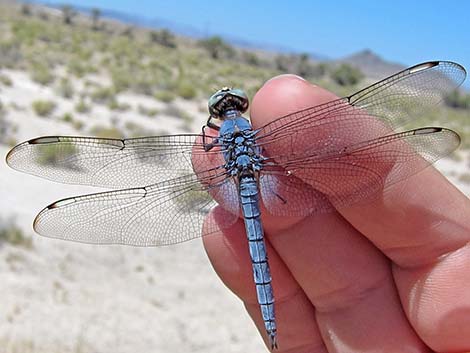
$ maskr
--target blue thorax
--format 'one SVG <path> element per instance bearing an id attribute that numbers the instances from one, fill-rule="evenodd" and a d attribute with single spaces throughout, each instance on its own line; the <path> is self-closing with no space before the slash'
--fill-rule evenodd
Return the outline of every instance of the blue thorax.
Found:
<path id="1" fill-rule="evenodd" d="M 253 130 L 252 129 L 250 122 L 245 118 L 241 116 L 237 116 L 239 117 L 224 120 L 220 128 L 219 135 L 220 137 L 232 136 L 237 132 Z"/>

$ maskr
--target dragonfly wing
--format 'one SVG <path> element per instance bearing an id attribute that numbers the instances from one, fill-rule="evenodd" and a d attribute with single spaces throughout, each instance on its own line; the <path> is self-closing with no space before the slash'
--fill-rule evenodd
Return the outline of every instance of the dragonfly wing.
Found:
<path id="1" fill-rule="evenodd" d="M 158 246 L 179 243 L 200 236 L 204 219 L 207 214 L 217 203 L 212 196 L 214 192 L 225 200 L 224 208 L 228 211 L 218 221 L 218 227 L 228 227 L 238 219 L 238 204 L 237 189 L 232 179 L 225 179 L 217 185 L 205 188 L 196 175 L 192 174 L 165 181 L 151 186 L 98 193 L 64 199 L 51 204 L 39 213 L 34 222 L 34 230 L 44 236 L 86 243 L 103 244 L 120 244 L 136 246 Z M 215 230 L 215 224 L 206 224 L 208 234 Z"/>
<path id="2" fill-rule="evenodd" d="M 304 153 L 305 149 L 320 148 L 337 145 L 341 141 L 351 143 L 386 135 L 416 118 L 442 100 L 444 96 L 460 85 L 466 77 L 465 69 L 457 63 L 443 61 L 437 61 L 420 64 L 404 70 L 372 85 L 350 96 L 298 111 L 272 121 L 259 129 L 257 140 L 258 144 L 264 148 L 268 155 L 279 155 L 287 150 L 289 154 L 296 153 Z"/>
<path id="3" fill-rule="evenodd" d="M 113 188 L 123 188 L 149 185 L 192 172 L 192 163 L 198 163 L 202 169 L 210 167 L 205 164 L 209 156 L 220 154 L 220 146 L 206 153 L 197 135 L 175 135 L 171 136 L 161 136 L 126 139 L 113 139 L 89 137 L 76 137 L 58 136 L 42 137 L 21 143 L 12 149 L 7 156 L 7 163 L 13 168 L 31 174 L 62 183 L 79 184 Z M 208 142 L 214 142 L 214 137 L 208 136 Z"/>
<path id="4" fill-rule="evenodd" d="M 391 186 L 398 182 L 406 179 L 422 170 L 439 159 L 449 154 L 459 146 L 460 138 L 458 134 L 449 129 L 428 127 L 392 134 L 334 149 L 328 148 L 316 152 L 308 156 L 286 160 L 282 164 L 284 174 L 281 179 L 274 174 L 270 177 L 263 179 L 269 181 L 269 185 L 261 186 L 262 190 L 268 191 L 273 189 L 273 184 L 277 191 L 288 189 L 290 185 L 288 180 L 292 177 L 297 179 L 293 182 L 298 186 L 291 203 L 287 202 L 282 206 L 271 193 L 269 197 L 264 196 L 266 208 L 275 215 L 290 215 L 294 214 L 303 215 L 314 213 L 330 211 L 334 208 L 346 206 L 373 198 L 382 196 Z M 293 203 L 300 201 L 301 207 Z M 312 194 L 312 189 L 317 192 Z"/>
<path id="5" fill-rule="evenodd" d="M 434 61 L 415 65 L 387 78 L 348 97 L 349 103 L 353 106 L 364 110 L 384 121 L 394 128 L 401 126 L 418 117 L 426 108 L 434 106 L 442 101 L 444 97 L 462 84 L 466 77 L 466 70 L 457 63 L 445 61 Z"/>

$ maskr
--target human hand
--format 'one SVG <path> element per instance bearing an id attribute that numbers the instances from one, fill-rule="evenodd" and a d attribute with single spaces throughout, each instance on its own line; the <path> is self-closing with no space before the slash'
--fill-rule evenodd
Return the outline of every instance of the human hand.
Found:
<path id="1" fill-rule="evenodd" d="M 404 181 L 393 185 L 384 198 L 341 209 L 334 213 L 309 216 L 297 222 L 291 222 L 287 219 L 262 215 L 274 289 L 278 332 L 279 353 L 372 352 L 470 352 L 470 201 L 437 171 L 431 167 Z M 266 335 L 256 296 L 247 241 L 242 220 L 232 227 L 203 238 L 206 250 L 217 273 L 228 287 L 241 298 L 264 339 Z M 334 95 L 295 76 L 285 75 L 268 81 L 255 96 L 251 110 L 252 124 L 257 128 L 282 115 L 334 99 Z"/>

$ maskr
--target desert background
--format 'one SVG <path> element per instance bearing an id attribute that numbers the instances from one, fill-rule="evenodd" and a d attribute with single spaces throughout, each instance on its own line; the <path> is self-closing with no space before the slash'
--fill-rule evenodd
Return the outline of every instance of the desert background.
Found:
<path id="1" fill-rule="evenodd" d="M 200 240 L 164 248 L 137 248 L 118 246 L 96 246 L 56 241 L 39 237 L 32 231 L 32 219 L 43 207 L 60 198 L 98 191 L 94 188 L 58 184 L 13 171 L 5 163 L 6 152 L 15 144 L 42 135 L 89 135 L 105 137 L 130 137 L 191 132 L 198 132 L 207 119 L 207 98 L 221 86 L 241 87 L 252 97 L 265 81 L 278 74 L 291 73 L 297 74 L 342 96 L 349 94 L 405 67 L 381 58 L 368 48 L 341 59 L 328 59 L 304 53 L 295 53 L 251 46 L 215 36 L 199 38 L 175 33 L 171 28 L 150 28 L 97 8 L 76 8 L 69 5 L 49 6 L 0 0 L 0 189 L 0 353 L 36 353 L 225 352 L 236 353 L 265 351 L 262 341 L 239 300 L 224 287 L 210 266 Z M 470 196 L 470 94 L 464 88 L 445 97 L 442 105 L 413 123 L 419 126 L 438 125 L 455 129 L 462 137 L 461 149 L 435 165 L 464 193 Z"/>

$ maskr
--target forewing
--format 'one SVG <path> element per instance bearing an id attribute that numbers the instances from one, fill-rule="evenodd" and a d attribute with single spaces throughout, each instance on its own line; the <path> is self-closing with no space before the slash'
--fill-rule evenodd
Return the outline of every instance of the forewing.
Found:
<path id="1" fill-rule="evenodd" d="M 372 85 L 350 96 L 295 112 L 275 120 L 260 128 L 257 137 L 257 143 L 264 148 L 267 154 L 273 156 L 279 156 L 285 153 L 286 158 L 293 154 L 307 154 L 316 149 L 321 149 L 329 146 L 333 147 L 339 144 L 348 145 L 390 134 L 396 129 L 417 118 L 425 111 L 441 101 L 445 95 L 449 93 L 461 84 L 467 75 L 463 67 L 456 63 L 444 61 L 436 61 L 420 64 L 404 70 Z"/>
<path id="2" fill-rule="evenodd" d="M 11 167 L 20 171 L 62 183 L 79 184 L 113 188 L 124 188 L 150 185 L 192 172 L 194 163 L 202 164 L 202 170 L 207 167 L 204 163 L 210 154 L 221 154 L 220 145 L 207 153 L 197 135 L 173 135 L 171 136 L 160 136 L 129 139 L 113 139 L 89 137 L 74 137 L 58 136 L 42 137 L 21 143 L 12 149 L 7 156 L 7 162 Z M 214 137 L 207 136 L 207 143 L 214 142 Z"/>

